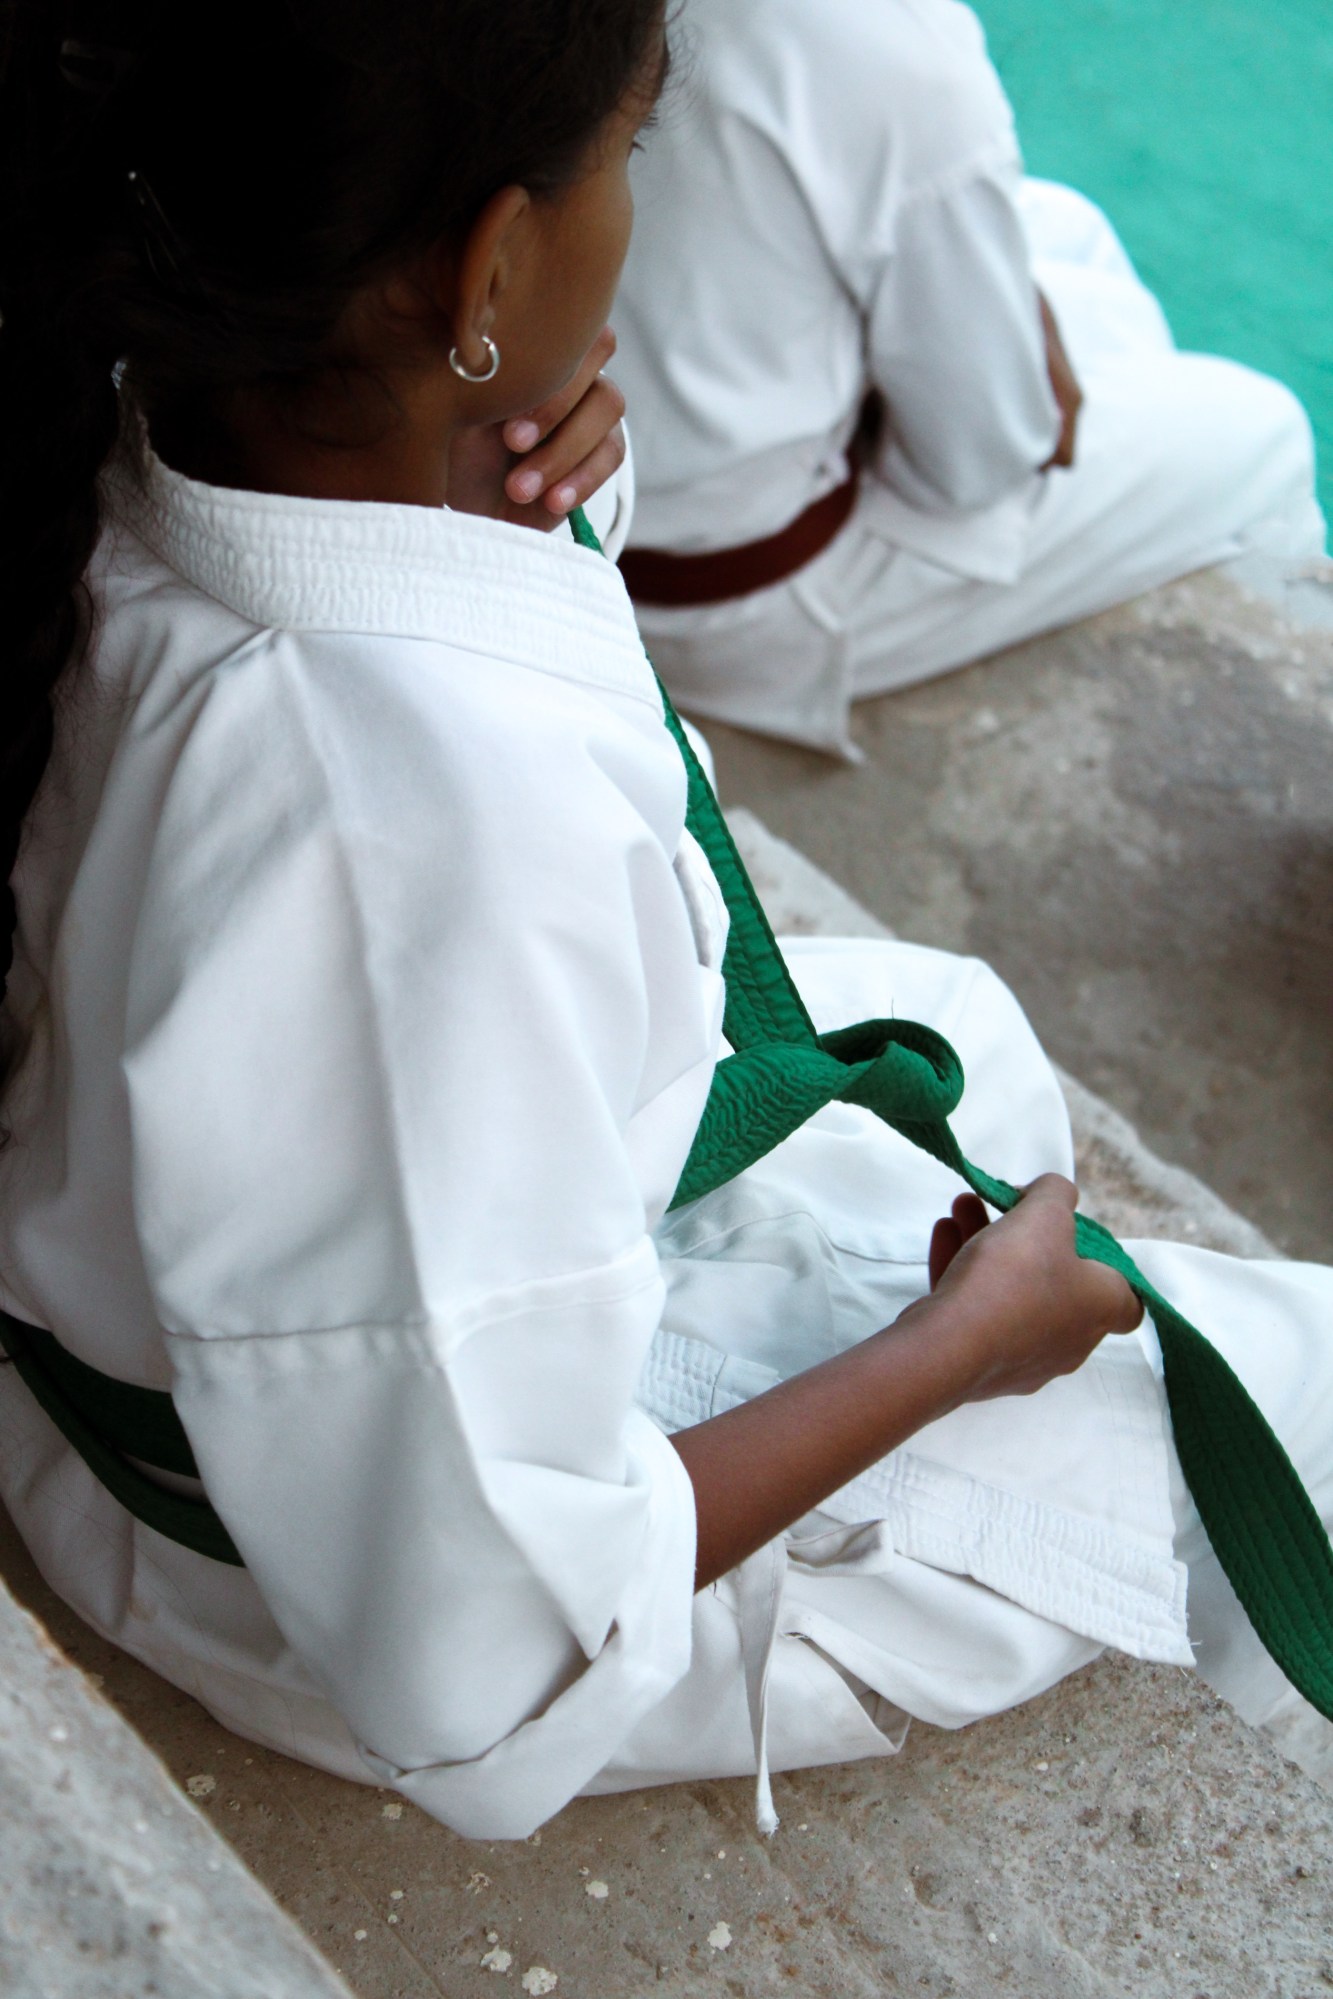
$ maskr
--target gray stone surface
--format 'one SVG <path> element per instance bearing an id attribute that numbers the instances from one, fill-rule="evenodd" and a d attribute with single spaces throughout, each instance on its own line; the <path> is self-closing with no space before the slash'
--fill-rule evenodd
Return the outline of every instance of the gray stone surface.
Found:
<path id="1" fill-rule="evenodd" d="M 774 835 L 763 821 L 743 806 L 727 811 L 728 824 L 772 927 L 779 936 L 891 936 L 895 933 L 790 843 Z"/>
<path id="2" fill-rule="evenodd" d="M 0 1821 L 3 1825 L 3 1864 L 0 1868 L 0 1992 L 8 1999 L 336 1999 L 347 1992 L 194 1808 L 130 1728 L 0 1586 Z"/>
<path id="3" fill-rule="evenodd" d="M 1104 1101 L 1062 1070 L 1058 1072 L 1070 1115 L 1083 1205 L 1121 1238 L 1162 1238 L 1193 1243 L 1233 1255 L 1256 1258 L 1276 1257 L 1279 1253 L 1263 1232 L 1232 1210 L 1194 1175 L 1161 1159 L 1146 1146 L 1136 1130 Z"/>
<path id="4" fill-rule="evenodd" d="M 864 1999 L 902 1992 L 920 1999 L 1123 1999 L 1315 1999 L 1333 1989 L 1333 1826 L 1329 1798 L 1182 1672 L 1108 1658 L 1023 1709 L 955 1735 L 918 1726 L 897 1760 L 779 1777 L 774 1788 L 784 1824 L 771 1842 L 755 1835 L 749 1782 L 710 1783 L 574 1804 L 531 1843 L 464 1842 L 389 1794 L 323 1776 L 229 1736 L 190 1701 L 87 1632 L 48 1596 L 12 1547 L 4 1565 L 183 1785 L 212 1778 L 198 1806 L 364 1999 L 519 1999 L 524 1973 L 554 1972 L 558 1999 L 771 1999 Z M 220 1934 L 203 1899 L 171 1905 L 198 1924 L 202 1961 L 222 1968 L 213 1983 L 160 1983 L 164 1995 L 317 1995 L 327 1987 L 279 1982 L 242 1922 Z M 21 1931 L 0 1974 L 6 1999 L 113 1999 L 154 1989 L 104 1976 L 102 1983 L 32 1982 L 31 1931 Z M 90 1795 L 92 1808 L 121 1824 L 126 1808 L 113 1782 Z M 97 1764 L 99 1741 L 71 1735 L 71 1759 Z M 181 1876 L 198 1875 L 197 1848 L 182 1849 Z"/>
<path id="5" fill-rule="evenodd" d="M 1169 1237 L 1248 1257 L 1274 1257 L 1280 1252 L 1263 1232 L 1232 1210 L 1196 1176 L 1151 1152 L 1129 1121 L 1065 1071 L 1058 1072 L 1069 1109 L 1087 1208 L 1123 1237 Z M 738 846 L 775 929 L 781 934 L 804 935 L 890 936 L 894 933 L 790 844 L 774 835 L 753 813 L 742 806 L 727 815 Z"/>

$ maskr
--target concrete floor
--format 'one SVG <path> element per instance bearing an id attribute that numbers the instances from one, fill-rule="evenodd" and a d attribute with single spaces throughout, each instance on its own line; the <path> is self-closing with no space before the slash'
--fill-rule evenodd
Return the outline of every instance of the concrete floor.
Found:
<path id="1" fill-rule="evenodd" d="M 1333 630 L 1288 622 L 1223 576 L 1209 573 L 925 687 L 861 704 L 856 735 L 867 761 L 859 768 L 709 724 L 724 801 L 749 807 L 903 936 L 986 957 L 1014 985 L 1052 1056 L 1131 1119 L 1156 1151 L 1194 1171 L 1292 1255 L 1328 1256 L 1333 1191 Z"/>
<path id="2" fill-rule="evenodd" d="M 710 1783 L 573 1804 L 531 1841 L 507 1845 L 463 1841 L 394 1796 L 316 1773 L 229 1736 L 191 1700 L 88 1632 L 39 1582 L 0 1515 L 0 1564 L 14 1589 L 162 1758 L 169 1772 L 361 1999 L 492 1999 L 557 1991 L 560 1999 L 883 1999 L 1125 1999 L 1318 1999 L 1333 1987 L 1333 1809 L 1330 1798 L 1182 1672 L 1108 1657 L 1026 1708 L 955 1735 L 918 1726 L 898 1760 L 777 1778 L 774 1793 L 784 1824 L 771 1842 L 756 1836 L 749 1781 Z M 258 1967 L 249 1962 L 208 1990 L 250 1995 Z M 110 1979 L 97 1999 L 127 1999 L 156 1987 Z"/>

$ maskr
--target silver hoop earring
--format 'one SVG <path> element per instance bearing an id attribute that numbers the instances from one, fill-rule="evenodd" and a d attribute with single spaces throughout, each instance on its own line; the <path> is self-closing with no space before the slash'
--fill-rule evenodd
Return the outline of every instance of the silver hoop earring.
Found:
<path id="1" fill-rule="evenodd" d="M 487 353 L 487 364 L 484 370 L 476 372 L 470 370 L 461 359 L 457 346 L 452 347 L 448 358 L 451 369 L 463 381 L 474 384 L 486 383 L 493 379 L 499 371 L 501 359 L 497 344 L 488 336 L 482 336 L 482 343 Z"/>

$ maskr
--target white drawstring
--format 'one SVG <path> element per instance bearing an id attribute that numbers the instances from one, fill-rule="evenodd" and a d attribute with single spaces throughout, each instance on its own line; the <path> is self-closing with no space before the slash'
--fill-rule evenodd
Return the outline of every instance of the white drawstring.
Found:
<path id="1" fill-rule="evenodd" d="M 756 1818 L 759 1831 L 767 1837 L 775 1833 L 780 1822 L 774 1806 L 768 1762 L 768 1687 L 772 1652 L 777 1637 L 787 1563 L 786 1541 L 781 1537 L 762 1548 L 739 1567 L 736 1573 L 740 1634 L 748 1704 L 756 1759 Z"/>
<path id="2" fill-rule="evenodd" d="M 884 1521 L 867 1521 L 791 1542 L 783 1536 L 763 1547 L 736 1570 L 737 1603 L 743 1664 L 756 1763 L 756 1818 L 759 1831 L 767 1837 L 777 1831 L 780 1822 L 774 1806 L 768 1760 L 768 1693 L 772 1655 L 779 1632 L 784 1590 L 789 1562 L 831 1576 L 886 1574 L 896 1559 Z"/>

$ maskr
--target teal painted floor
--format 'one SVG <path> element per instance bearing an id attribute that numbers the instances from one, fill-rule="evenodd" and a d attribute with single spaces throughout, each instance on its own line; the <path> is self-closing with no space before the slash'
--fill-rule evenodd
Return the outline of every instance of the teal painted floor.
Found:
<path id="1" fill-rule="evenodd" d="M 1032 0 L 976 0 L 998 66 L 1015 104 L 1029 171 L 1076 185 L 1107 209 L 1145 279 L 1164 302 L 1179 345 L 1222 353 L 1275 374 L 1302 396 L 1319 442 L 1322 505 L 1333 520 L 1333 0 L 1066 0 L 1059 6 Z"/>

